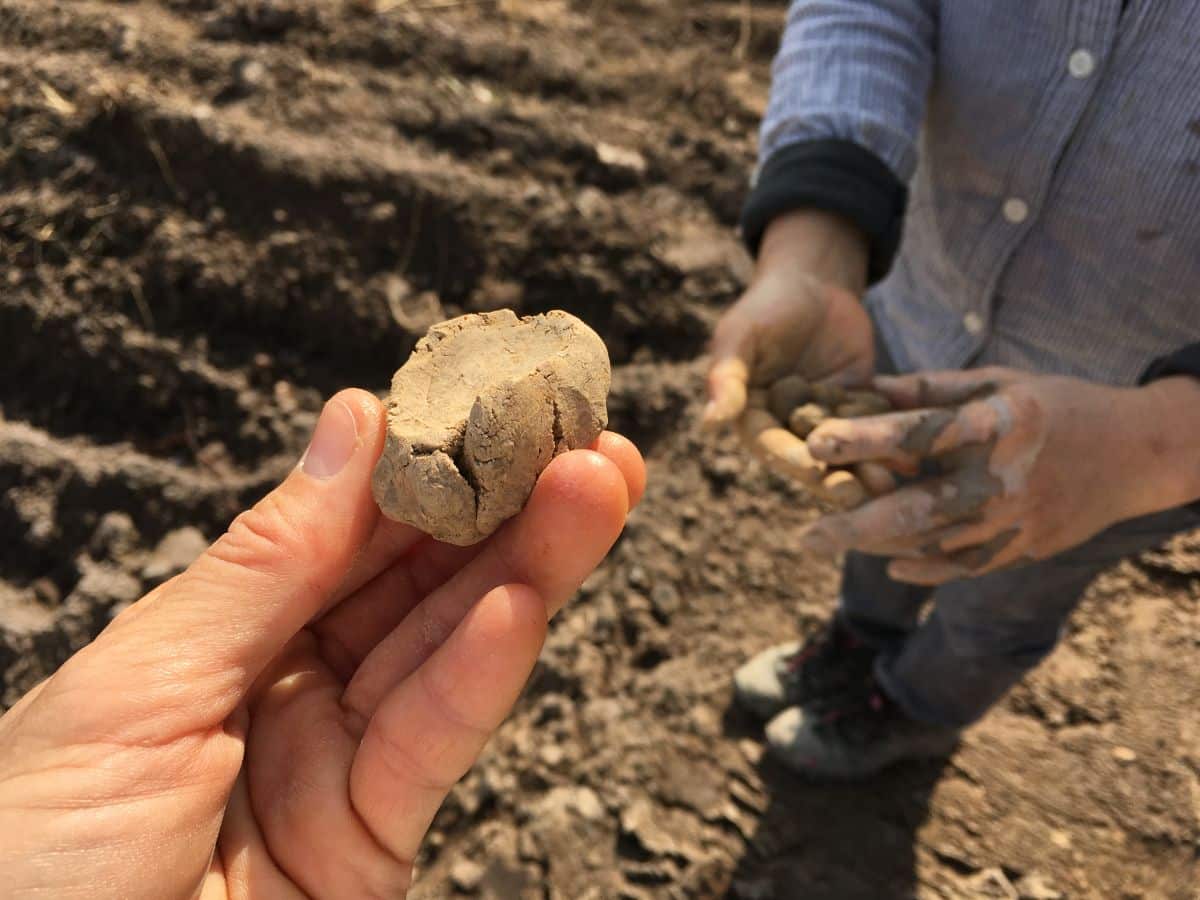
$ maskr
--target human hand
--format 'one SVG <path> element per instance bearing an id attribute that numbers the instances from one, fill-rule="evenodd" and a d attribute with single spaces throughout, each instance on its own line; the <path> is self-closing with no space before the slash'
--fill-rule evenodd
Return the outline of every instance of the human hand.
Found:
<path id="1" fill-rule="evenodd" d="M 742 297 L 724 314 L 713 334 L 708 382 L 709 401 L 703 413 L 706 425 L 717 426 L 734 422 L 744 411 L 750 386 L 763 387 L 786 374 L 797 373 L 811 381 L 850 384 L 864 383 L 874 374 L 874 346 L 872 324 L 859 299 L 865 287 L 866 242 L 851 225 L 832 215 L 802 210 L 779 217 L 768 227 L 762 242 L 754 278 Z"/>
<path id="2" fill-rule="evenodd" d="M 825 422 L 808 437 L 809 450 L 818 461 L 847 464 L 870 460 L 904 467 L 932 458 L 941 471 L 850 512 L 827 516 L 810 526 L 800 543 L 807 549 L 832 553 L 851 549 L 894 558 L 888 574 L 900 581 L 930 585 L 981 574 L 1023 561 L 1042 559 L 1077 545 L 1119 521 L 1154 511 L 1137 478 L 1145 466 L 1148 407 L 1144 391 L 1108 387 L 1069 377 L 1034 375 L 1005 368 L 877 378 L 874 385 L 901 411 L 882 416 Z"/>
<path id="3" fill-rule="evenodd" d="M 464 774 L 514 703 L 541 649 L 547 622 L 607 553 L 644 486 L 644 463 L 630 442 L 604 434 L 592 450 L 563 454 L 544 471 L 525 510 L 480 546 L 463 548 L 437 543 L 408 527 L 382 518 L 370 492 L 370 477 L 383 445 L 383 408 L 371 394 L 351 389 L 327 403 L 305 458 L 280 487 L 243 515 L 193 566 L 120 614 L 102 634 L 0 718 L 0 860 L 6 896 L 158 898 L 309 897 L 401 897 L 408 888 L 417 847 L 448 790 Z"/>
<path id="4" fill-rule="evenodd" d="M 866 245 L 861 235 L 848 223 L 824 212 L 800 211 L 779 217 L 770 225 L 762 241 L 754 279 L 739 301 L 725 313 L 714 331 L 708 377 L 709 400 L 702 417 L 709 429 L 739 421 L 739 433 L 749 449 L 773 470 L 818 489 L 825 467 L 814 463 L 803 442 L 762 408 L 745 415 L 751 387 L 763 388 L 786 374 L 800 374 L 810 381 L 842 385 L 865 384 L 873 374 L 875 361 L 873 326 L 859 298 L 865 287 Z"/>

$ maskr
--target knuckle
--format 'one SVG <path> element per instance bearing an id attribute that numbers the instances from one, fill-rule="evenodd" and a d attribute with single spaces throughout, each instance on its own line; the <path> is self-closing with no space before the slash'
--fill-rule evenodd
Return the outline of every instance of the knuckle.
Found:
<path id="1" fill-rule="evenodd" d="M 208 555 L 217 560 L 244 570 L 275 573 L 283 566 L 294 564 L 297 570 L 307 570 L 310 559 L 331 559 L 335 541 L 330 534 L 316 525 L 313 516 L 305 514 L 296 501 L 288 499 L 282 492 L 277 491 L 268 495 L 252 508 L 240 514 L 210 549 Z"/>

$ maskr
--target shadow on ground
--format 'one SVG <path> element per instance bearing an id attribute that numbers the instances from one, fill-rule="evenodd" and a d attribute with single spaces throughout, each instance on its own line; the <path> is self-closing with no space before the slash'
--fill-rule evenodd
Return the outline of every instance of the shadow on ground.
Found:
<path id="1" fill-rule="evenodd" d="M 928 816 L 931 793 L 943 774 L 946 762 L 905 764 L 861 783 L 822 783 L 798 776 L 765 754 L 758 767 L 768 802 L 737 866 L 727 897 L 742 900 L 896 900 L 916 896 L 916 833 Z M 743 711 L 731 708 L 724 717 L 725 734 L 734 738 L 761 738 L 761 726 Z"/>

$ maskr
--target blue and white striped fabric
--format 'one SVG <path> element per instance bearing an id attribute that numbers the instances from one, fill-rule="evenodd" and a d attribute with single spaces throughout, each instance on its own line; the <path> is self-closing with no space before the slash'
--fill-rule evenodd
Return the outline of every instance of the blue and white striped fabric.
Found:
<path id="1" fill-rule="evenodd" d="M 887 345 L 903 371 L 994 364 L 1080 376 L 1112 384 L 1132 384 L 1152 359 L 1200 340 L 1200 0 L 796 0 L 790 11 L 761 137 L 761 160 L 791 142 L 835 137 L 856 141 L 876 154 L 912 187 L 903 243 L 894 270 L 868 297 Z"/>

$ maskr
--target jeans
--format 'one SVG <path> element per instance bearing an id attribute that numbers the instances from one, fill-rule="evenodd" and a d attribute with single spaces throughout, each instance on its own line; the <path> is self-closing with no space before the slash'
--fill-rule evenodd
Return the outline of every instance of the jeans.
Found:
<path id="1" fill-rule="evenodd" d="M 932 588 L 897 583 L 885 574 L 888 559 L 850 552 L 844 566 L 840 614 L 847 628 L 865 643 L 879 649 L 875 674 L 884 691 L 913 718 L 935 724 L 964 726 L 978 719 L 1016 682 L 1053 650 L 1065 621 L 1094 577 L 1118 560 L 1159 545 L 1176 533 L 1200 527 L 1200 514 L 1192 507 L 1183 507 L 1118 524 L 1077 547 L 1047 559 Z M 885 348 L 880 347 L 880 371 L 893 371 Z M 922 607 L 931 599 L 932 611 L 922 619 Z"/>
<path id="2" fill-rule="evenodd" d="M 886 576 L 887 559 L 852 552 L 845 562 L 840 612 L 847 627 L 860 639 L 881 651 L 876 661 L 876 677 L 886 693 L 914 718 L 936 724 L 964 726 L 978 719 L 1011 687 L 1054 648 L 1064 623 L 1095 576 L 1120 559 L 1157 546 L 1176 533 L 1200 527 L 1200 516 L 1189 508 L 1180 508 L 1118 524 L 1078 547 L 1048 559 L 932 588 L 897 583 Z M 933 610 L 921 621 L 921 608 L 931 598 Z"/>

